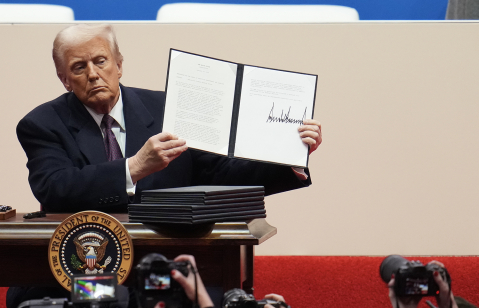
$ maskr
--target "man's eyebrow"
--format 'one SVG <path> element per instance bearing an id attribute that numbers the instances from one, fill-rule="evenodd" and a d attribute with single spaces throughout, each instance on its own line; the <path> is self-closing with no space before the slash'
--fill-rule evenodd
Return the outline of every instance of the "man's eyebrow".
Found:
<path id="1" fill-rule="evenodd" d="M 76 66 L 81 65 L 85 63 L 86 63 L 86 61 L 81 59 L 77 59 L 79 60 L 73 60 L 68 63 L 68 67 L 71 69 L 74 69 Z"/>
<path id="2" fill-rule="evenodd" d="M 78 63 L 86 62 L 85 60 L 81 59 L 72 59 L 74 60 L 70 61 L 70 66 L 74 65 Z"/>

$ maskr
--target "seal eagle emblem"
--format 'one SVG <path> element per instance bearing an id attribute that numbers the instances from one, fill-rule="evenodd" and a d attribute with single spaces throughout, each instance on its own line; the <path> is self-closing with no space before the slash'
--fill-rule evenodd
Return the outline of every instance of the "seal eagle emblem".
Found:
<path id="1" fill-rule="evenodd" d="M 52 272 L 59 283 L 67 290 L 71 290 L 71 276 L 75 274 L 93 274 L 116 273 L 119 285 L 125 281 L 132 268 L 133 254 L 133 245 L 128 232 L 118 220 L 107 214 L 96 211 L 83 211 L 70 216 L 63 221 L 56 229 L 50 241 L 49 248 L 49 261 Z"/>
<path id="2" fill-rule="evenodd" d="M 72 240 L 76 247 L 76 251 L 78 258 L 84 263 L 76 269 L 83 270 L 85 274 L 95 274 L 99 273 L 102 274 L 107 265 L 111 262 L 111 256 L 108 256 L 103 265 L 97 263 L 102 261 L 105 255 L 105 251 L 108 243 L 108 239 L 97 232 L 86 232 L 79 235 Z"/>

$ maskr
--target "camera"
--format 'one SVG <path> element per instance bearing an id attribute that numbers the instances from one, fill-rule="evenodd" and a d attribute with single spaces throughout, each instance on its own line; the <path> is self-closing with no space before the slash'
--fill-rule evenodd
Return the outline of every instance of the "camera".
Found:
<path id="1" fill-rule="evenodd" d="M 181 308 L 191 304 L 180 284 L 170 276 L 173 269 L 180 271 L 184 276 L 188 276 L 190 262 L 176 262 L 168 259 L 162 255 L 157 253 L 150 253 L 141 259 L 140 263 L 136 266 L 137 276 L 137 283 L 138 303 L 140 308 L 153 308 L 158 303 L 163 303 L 162 306 L 166 308 Z"/>
<path id="2" fill-rule="evenodd" d="M 44 308 L 108 308 L 119 307 L 118 300 L 117 277 L 115 273 L 110 273 L 108 274 L 76 274 L 72 276 L 71 302 L 69 302 L 67 298 L 54 298 L 46 297 L 42 299 L 32 300 L 26 301 L 20 304 L 18 308 L 31 308 L 35 307 Z"/>
<path id="3" fill-rule="evenodd" d="M 231 289 L 224 294 L 223 302 L 222 307 L 225 308 L 259 308 L 263 307 L 267 304 L 271 305 L 276 308 L 291 308 L 284 302 L 265 299 L 257 301 L 253 295 L 247 294 L 244 290 L 240 289 Z"/>
<path id="4" fill-rule="evenodd" d="M 449 284 L 449 288 L 451 288 L 451 280 L 449 274 L 445 268 L 435 264 L 428 264 L 424 266 L 420 261 L 410 261 L 398 255 L 390 255 L 384 259 L 380 266 L 380 274 L 383 281 L 389 283 L 392 274 L 395 273 L 395 278 L 394 291 L 397 296 L 431 296 L 439 294 L 439 288 L 434 279 L 433 274 L 436 270 L 440 274 L 445 281 Z"/>
<path id="5" fill-rule="evenodd" d="M 42 299 L 38 299 L 28 300 L 23 302 L 17 307 L 20 308 L 28 308 L 32 307 L 49 308 L 65 308 L 69 307 L 69 303 L 67 298 L 54 298 L 46 297 Z"/>
<path id="6" fill-rule="evenodd" d="M 72 279 L 71 302 L 75 308 L 86 307 L 101 307 L 105 306 L 109 308 L 109 304 L 118 302 L 117 294 L 118 294 L 117 288 L 118 286 L 116 273 L 110 273 L 108 274 L 100 274 L 88 275 L 90 274 L 73 275 Z"/>

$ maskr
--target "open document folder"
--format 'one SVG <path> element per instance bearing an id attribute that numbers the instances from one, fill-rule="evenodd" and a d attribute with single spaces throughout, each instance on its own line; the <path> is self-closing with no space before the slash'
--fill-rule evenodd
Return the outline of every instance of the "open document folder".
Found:
<path id="1" fill-rule="evenodd" d="M 170 54 L 166 90 L 166 103 L 163 126 L 163 131 L 170 132 L 185 140 L 188 147 L 231 157 L 270 162 L 298 167 L 308 167 L 308 146 L 303 143 L 297 130 L 304 120 L 313 118 L 317 79 L 317 75 L 300 73 L 240 64 L 171 49 Z"/>

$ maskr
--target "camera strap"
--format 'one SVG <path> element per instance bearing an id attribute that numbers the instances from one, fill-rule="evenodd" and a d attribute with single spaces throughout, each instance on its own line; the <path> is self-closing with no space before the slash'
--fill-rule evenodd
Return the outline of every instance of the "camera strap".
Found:
<path id="1" fill-rule="evenodd" d="M 189 265 L 190 269 L 194 276 L 195 288 L 195 302 L 193 303 L 193 307 L 199 308 L 198 297 L 197 276 L 198 272 L 198 271 L 191 263 L 190 261 L 186 261 Z"/>

